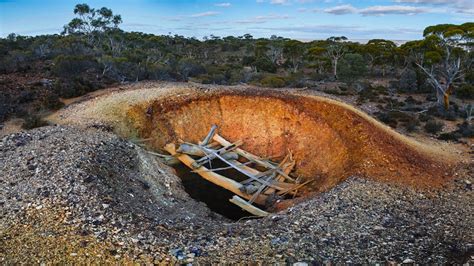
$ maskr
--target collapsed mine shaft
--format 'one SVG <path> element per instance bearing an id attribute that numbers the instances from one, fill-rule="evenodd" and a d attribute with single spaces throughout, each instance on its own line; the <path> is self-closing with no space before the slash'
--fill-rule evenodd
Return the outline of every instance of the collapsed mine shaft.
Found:
<path id="1" fill-rule="evenodd" d="M 167 95 L 147 102 L 134 104 L 127 111 L 127 128 L 141 138 L 151 140 L 148 144 L 152 149 L 161 153 L 166 153 L 164 148 L 166 144 L 184 142 L 199 143 L 208 133 L 210 125 L 218 125 L 220 135 L 231 141 L 243 141 L 242 148 L 263 158 L 271 158 L 276 162 L 282 161 L 287 153 L 291 152 L 296 162 L 291 174 L 303 181 L 311 181 L 303 190 L 303 197 L 332 188 L 349 176 L 356 175 L 381 181 L 420 187 L 436 187 L 444 183 L 450 177 L 449 170 L 451 166 L 436 159 L 436 152 L 400 135 L 361 112 L 345 104 L 322 97 L 297 95 L 249 89 L 244 91 L 225 90 L 208 93 L 195 92 L 181 95 Z M 175 167 L 177 173 L 190 196 L 205 203 L 213 210 L 235 220 L 248 214 L 227 201 L 233 194 L 199 177 L 181 164 Z M 221 173 L 236 180 L 242 179 L 241 174 L 231 170 Z M 275 209 L 281 209 L 292 204 L 288 199 L 281 202 Z"/>

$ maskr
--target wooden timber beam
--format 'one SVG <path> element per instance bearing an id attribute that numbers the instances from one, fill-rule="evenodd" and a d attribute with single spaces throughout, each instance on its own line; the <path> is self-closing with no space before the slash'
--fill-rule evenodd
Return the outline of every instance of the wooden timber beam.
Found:
<path id="1" fill-rule="evenodd" d="M 280 190 L 285 189 L 277 186 L 276 184 L 270 183 L 266 180 L 260 179 L 247 172 L 243 169 L 234 164 L 221 156 L 215 151 L 211 149 L 208 149 L 204 147 L 201 148 L 210 153 L 233 168 L 243 174 L 250 178 L 267 186 L 273 187 L 278 189 Z"/>
<path id="2" fill-rule="evenodd" d="M 289 176 L 276 166 L 267 161 L 263 160 L 259 157 L 250 153 L 239 148 L 236 148 L 235 151 L 236 152 L 241 156 L 247 159 L 247 160 L 256 162 L 256 163 L 269 169 L 274 169 L 281 175 L 286 179 L 290 180 L 290 181 L 294 182 L 297 181 Z M 217 133 L 213 135 L 213 140 L 219 143 L 223 146 L 227 146 L 232 144 Z"/>
<path id="3" fill-rule="evenodd" d="M 242 184 L 218 174 L 211 171 L 204 166 L 200 166 L 199 168 L 195 169 L 200 176 L 209 181 L 221 187 L 230 191 L 239 196 L 248 200 L 252 199 L 252 195 L 250 195 L 241 191 Z M 179 160 L 189 168 L 193 169 L 192 165 L 195 161 L 193 158 L 185 154 L 181 154 L 176 152 L 176 148 L 174 144 L 170 143 L 165 146 L 164 149 Z M 263 195 L 259 195 L 255 200 L 256 204 L 264 205 L 266 200 L 267 196 Z"/>
<path id="4" fill-rule="evenodd" d="M 269 213 L 258 208 L 250 204 L 241 198 L 237 196 L 233 196 L 233 198 L 229 200 L 231 202 L 245 210 L 250 213 L 256 216 L 263 217 L 270 215 Z"/>

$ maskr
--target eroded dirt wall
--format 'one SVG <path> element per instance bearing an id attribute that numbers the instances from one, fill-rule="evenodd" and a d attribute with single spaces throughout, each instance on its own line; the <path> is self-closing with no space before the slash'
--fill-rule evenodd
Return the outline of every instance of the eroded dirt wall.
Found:
<path id="1" fill-rule="evenodd" d="M 197 142 L 205 136 L 213 123 L 219 125 L 219 133 L 231 141 L 242 140 L 244 149 L 264 157 L 273 157 L 278 161 L 290 150 L 297 162 L 294 174 L 305 179 L 315 179 L 311 186 L 316 190 L 325 190 L 335 185 L 348 176 L 356 174 L 376 179 L 419 186 L 439 186 L 449 177 L 451 166 L 438 160 L 427 150 L 404 139 L 373 120 L 344 104 L 318 97 L 308 97 L 259 91 L 233 92 L 226 91 L 200 95 L 169 97 L 158 99 L 150 103 L 133 105 L 128 111 L 129 126 L 135 129 L 142 138 L 153 138 L 151 145 L 156 149 L 160 149 L 168 142 L 186 141 Z"/>

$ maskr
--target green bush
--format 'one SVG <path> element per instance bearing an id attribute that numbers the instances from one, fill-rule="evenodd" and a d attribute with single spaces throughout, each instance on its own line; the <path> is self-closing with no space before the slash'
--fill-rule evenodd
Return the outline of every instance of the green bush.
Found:
<path id="1" fill-rule="evenodd" d="M 429 120 L 425 125 L 424 127 L 425 131 L 432 134 L 436 134 L 442 130 L 444 126 L 444 123 L 436 121 L 437 120 Z"/>
<path id="2" fill-rule="evenodd" d="M 349 83 L 353 83 L 367 73 L 367 63 L 364 59 L 362 55 L 355 53 L 350 53 L 345 55 L 343 59 L 338 66 L 338 76 L 344 81 Z"/>
<path id="3" fill-rule="evenodd" d="M 278 88 L 284 87 L 286 84 L 285 80 L 284 79 L 280 77 L 270 76 L 266 76 L 260 81 L 261 85 L 265 87 Z"/>
<path id="4" fill-rule="evenodd" d="M 265 57 L 258 57 L 254 63 L 257 69 L 257 71 L 263 71 L 267 72 L 274 73 L 276 72 L 277 68 L 273 62 L 267 58 Z"/>

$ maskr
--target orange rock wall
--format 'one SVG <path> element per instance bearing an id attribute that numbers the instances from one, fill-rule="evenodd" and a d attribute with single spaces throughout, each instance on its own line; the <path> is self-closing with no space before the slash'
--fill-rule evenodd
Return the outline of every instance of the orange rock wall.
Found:
<path id="1" fill-rule="evenodd" d="M 231 141 L 242 140 L 244 149 L 263 157 L 275 157 L 278 162 L 289 150 L 293 153 L 296 163 L 294 175 L 301 176 L 305 179 L 315 179 L 311 186 L 316 191 L 326 190 L 351 175 L 360 175 L 380 180 L 419 186 L 436 186 L 442 184 L 449 176 L 449 165 L 435 160 L 415 147 L 404 142 L 390 133 L 379 124 L 369 120 L 344 105 L 312 97 L 246 91 L 232 92 L 227 91 L 221 93 L 217 92 L 210 95 L 177 96 L 158 99 L 150 103 L 136 105 L 129 109 L 128 114 L 130 126 L 136 129 L 142 138 L 153 138 L 151 145 L 156 149 L 160 149 L 167 143 L 182 140 L 195 143 L 204 138 L 212 124 L 219 125 L 219 134 Z"/>

